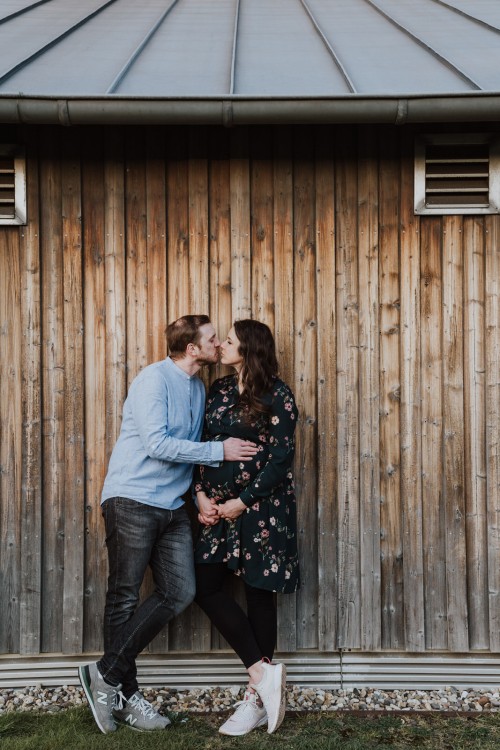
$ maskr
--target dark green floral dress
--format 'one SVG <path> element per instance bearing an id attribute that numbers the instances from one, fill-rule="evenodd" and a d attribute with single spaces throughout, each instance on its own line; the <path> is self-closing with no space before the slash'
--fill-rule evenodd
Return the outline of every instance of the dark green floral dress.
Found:
<path id="1" fill-rule="evenodd" d="M 208 393 L 204 439 L 218 441 L 233 437 L 251 440 L 259 445 L 259 452 L 250 460 L 243 462 L 224 461 L 217 467 L 199 466 L 195 471 L 195 490 L 201 490 L 219 502 L 239 497 L 248 507 L 235 521 L 220 520 L 215 526 L 202 526 L 195 550 L 195 563 L 227 563 L 228 567 L 253 587 L 284 593 L 294 592 L 299 587 L 299 569 L 296 538 L 296 506 L 293 479 L 291 468 L 294 452 L 294 434 L 298 413 L 292 392 L 284 382 L 277 378 L 267 400 L 272 409 L 268 415 L 246 420 L 244 409 L 238 405 L 239 395 L 236 376 L 228 376 L 215 381 Z"/>

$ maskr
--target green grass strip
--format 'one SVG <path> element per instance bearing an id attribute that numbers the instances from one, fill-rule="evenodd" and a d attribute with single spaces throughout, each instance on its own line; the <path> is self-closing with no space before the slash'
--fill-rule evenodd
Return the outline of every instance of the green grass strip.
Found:
<path id="1" fill-rule="evenodd" d="M 175 723 L 168 730 L 149 733 L 139 733 L 122 726 L 114 734 L 104 735 L 99 732 L 87 707 L 80 707 L 57 713 L 13 712 L 0 716 L 0 750 L 160 750 L 219 750 L 237 748 L 256 750 L 399 750 L 407 749 L 432 750 L 498 750 L 500 746 L 500 713 L 491 713 L 472 718 L 462 714 L 452 718 L 438 715 L 420 716 L 413 714 L 385 714 L 362 717 L 343 714 L 310 713 L 303 716 L 286 717 L 282 726 L 274 735 L 268 735 L 263 727 L 244 737 L 232 738 L 220 735 L 217 730 L 225 717 L 169 714 Z"/>

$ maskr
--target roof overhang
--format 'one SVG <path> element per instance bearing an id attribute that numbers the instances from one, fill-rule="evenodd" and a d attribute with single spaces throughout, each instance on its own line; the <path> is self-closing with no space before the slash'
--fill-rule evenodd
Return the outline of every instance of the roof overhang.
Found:
<path id="1" fill-rule="evenodd" d="M 235 97 L 213 98 L 167 98 L 75 97 L 0 96 L 0 124 L 54 124 L 66 126 L 100 124 L 107 125 L 148 124 L 206 124 L 227 126 L 262 124 L 403 124 L 434 122 L 453 122 L 500 121 L 500 93 L 473 92 L 457 95 L 366 96 L 352 94 L 338 97 L 265 98 Z"/>

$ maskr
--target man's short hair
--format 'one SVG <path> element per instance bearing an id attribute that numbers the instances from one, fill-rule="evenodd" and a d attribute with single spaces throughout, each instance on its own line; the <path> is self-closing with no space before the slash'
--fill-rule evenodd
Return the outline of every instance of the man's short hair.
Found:
<path id="1" fill-rule="evenodd" d="M 211 323 L 208 315 L 184 315 L 168 325 L 166 330 L 168 347 L 169 353 L 172 358 L 179 358 L 185 355 L 187 346 L 191 343 L 198 344 L 201 337 L 200 330 L 201 326 Z"/>

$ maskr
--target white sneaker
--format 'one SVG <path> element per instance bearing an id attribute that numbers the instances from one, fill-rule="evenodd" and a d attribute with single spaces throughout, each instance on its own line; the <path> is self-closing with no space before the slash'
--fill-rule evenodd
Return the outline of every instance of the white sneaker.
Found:
<path id="1" fill-rule="evenodd" d="M 258 684 L 251 684 L 251 687 L 256 690 L 260 697 L 266 710 L 268 718 L 268 733 L 274 732 L 280 725 L 284 719 L 286 704 L 286 666 L 280 663 L 274 665 L 263 662 L 262 667 L 264 671 L 264 675 Z"/>
<path id="2" fill-rule="evenodd" d="M 219 732 L 225 735 L 236 736 L 245 735 L 254 729 L 267 723 L 267 714 L 265 708 L 259 705 L 257 695 L 250 691 L 245 691 L 243 700 L 236 703 L 236 710 L 230 718 L 219 728 Z"/>

